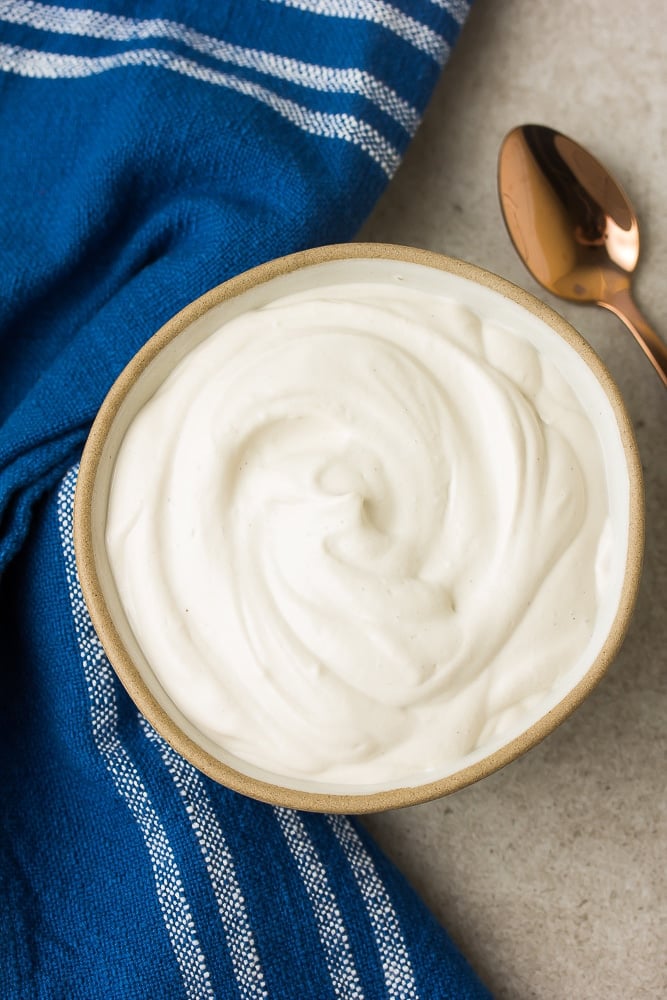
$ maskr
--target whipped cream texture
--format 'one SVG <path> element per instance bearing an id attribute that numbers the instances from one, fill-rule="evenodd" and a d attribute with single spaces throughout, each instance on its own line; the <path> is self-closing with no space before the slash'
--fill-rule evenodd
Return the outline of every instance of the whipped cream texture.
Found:
<path id="1" fill-rule="evenodd" d="M 457 302 L 395 283 L 333 284 L 289 295 L 228 321 L 187 355 L 135 417 L 120 447 L 110 494 L 106 532 L 108 558 L 127 619 L 153 672 L 184 716 L 227 754 L 276 775 L 365 786 L 426 780 L 481 747 L 495 745 L 541 704 L 563 673 L 587 653 L 608 573 L 609 509 L 603 453 L 592 423 L 557 368 L 530 343 Z"/>

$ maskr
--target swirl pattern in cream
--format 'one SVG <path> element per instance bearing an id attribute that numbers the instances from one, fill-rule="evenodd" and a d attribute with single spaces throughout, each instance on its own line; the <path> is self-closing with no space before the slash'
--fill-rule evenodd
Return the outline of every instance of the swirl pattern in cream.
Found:
<path id="1" fill-rule="evenodd" d="M 107 551 L 123 606 L 138 642 L 165 690 L 193 725 L 231 755 L 274 774 L 364 786 L 429 778 L 447 763 L 500 739 L 548 693 L 562 671 L 584 653 L 593 633 L 600 586 L 604 586 L 604 542 L 609 517 L 604 462 L 594 429 L 558 370 L 531 345 L 454 302 L 399 286 L 359 283 L 300 292 L 233 319 L 188 354 L 132 422 L 117 458 L 108 511 Z"/>

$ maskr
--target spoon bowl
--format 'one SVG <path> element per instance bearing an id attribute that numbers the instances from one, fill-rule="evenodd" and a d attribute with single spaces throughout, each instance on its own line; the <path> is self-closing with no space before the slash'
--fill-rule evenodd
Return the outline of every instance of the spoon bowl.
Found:
<path id="1" fill-rule="evenodd" d="M 538 282 L 555 295 L 570 301 L 599 305 L 615 313 L 634 335 L 663 381 L 667 386 L 667 348 L 639 311 L 632 296 L 631 279 L 639 258 L 639 229 L 636 215 L 626 194 L 605 168 L 586 150 L 571 139 L 546 126 L 530 124 L 517 127 L 506 136 L 499 154 L 498 181 L 501 206 L 508 232 L 523 262 Z"/>

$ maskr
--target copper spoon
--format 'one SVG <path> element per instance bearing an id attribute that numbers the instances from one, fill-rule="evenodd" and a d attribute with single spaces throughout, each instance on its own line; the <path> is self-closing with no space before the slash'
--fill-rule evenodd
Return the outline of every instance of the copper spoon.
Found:
<path id="1" fill-rule="evenodd" d="M 552 129 L 542 125 L 525 125 L 513 129 L 504 140 L 499 154 L 498 175 L 499 194 L 505 222 L 516 249 L 529 271 L 548 291 L 571 301 L 597 304 L 615 313 L 632 333 L 667 387 L 667 347 L 641 314 L 631 294 L 631 276 L 639 258 L 639 235 L 637 219 L 629 200 L 615 180 L 588 152 L 572 140 Z"/>

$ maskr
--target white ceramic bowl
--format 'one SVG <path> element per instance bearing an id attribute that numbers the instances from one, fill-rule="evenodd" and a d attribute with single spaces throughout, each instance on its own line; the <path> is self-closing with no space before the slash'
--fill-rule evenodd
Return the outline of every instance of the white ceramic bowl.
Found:
<path id="1" fill-rule="evenodd" d="M 641 468 L 634 436 L 619 390 L 589 345 L 559 316 L 528 293 L 481 269 L 440 255 L 403 247 L 369 244 L 352 244 L 315 249 L 270 262 L 219 286 L 187 307 L 156 333 L 118 378 L 99 412 L 83 454 L 75 501 L 75 545 L 82 587 L 92 620 L 111 662 L 136 705 L 168 742 L 203 772 L 224 785 L 266 802 L 316 811 L 367 812 L 413 804 L 450 793 L 502 767 L 549 734 L 580 703 L 600 679 L 623 641 L 638 588 L 643 546 L 643 502 Z M 194 727 L 164 690 L 142 652 L 127 621 L 114 583 L 105 546 L 105 521 L 114 460 L 130 422 L 184 355 L 227 320 L 280 296 L 325 283 L 394 280 L 397 274 L 410 286 L 451 296 L 465 303 L 472 300 L 477 312 L 527 335 L 554 357 L 598 430 L 608 473 L 616 573 L 606 605 L 601 609 L 590 658 L 574 670 L 566 668 L 548 703 L 542 703 L 538 714 L 528 715 L 499 743 L 484 746 L 460 760 L 403 782 L 396 788 L 335 785 L 298 780 L 249 765 L 213 743 Z"/>

